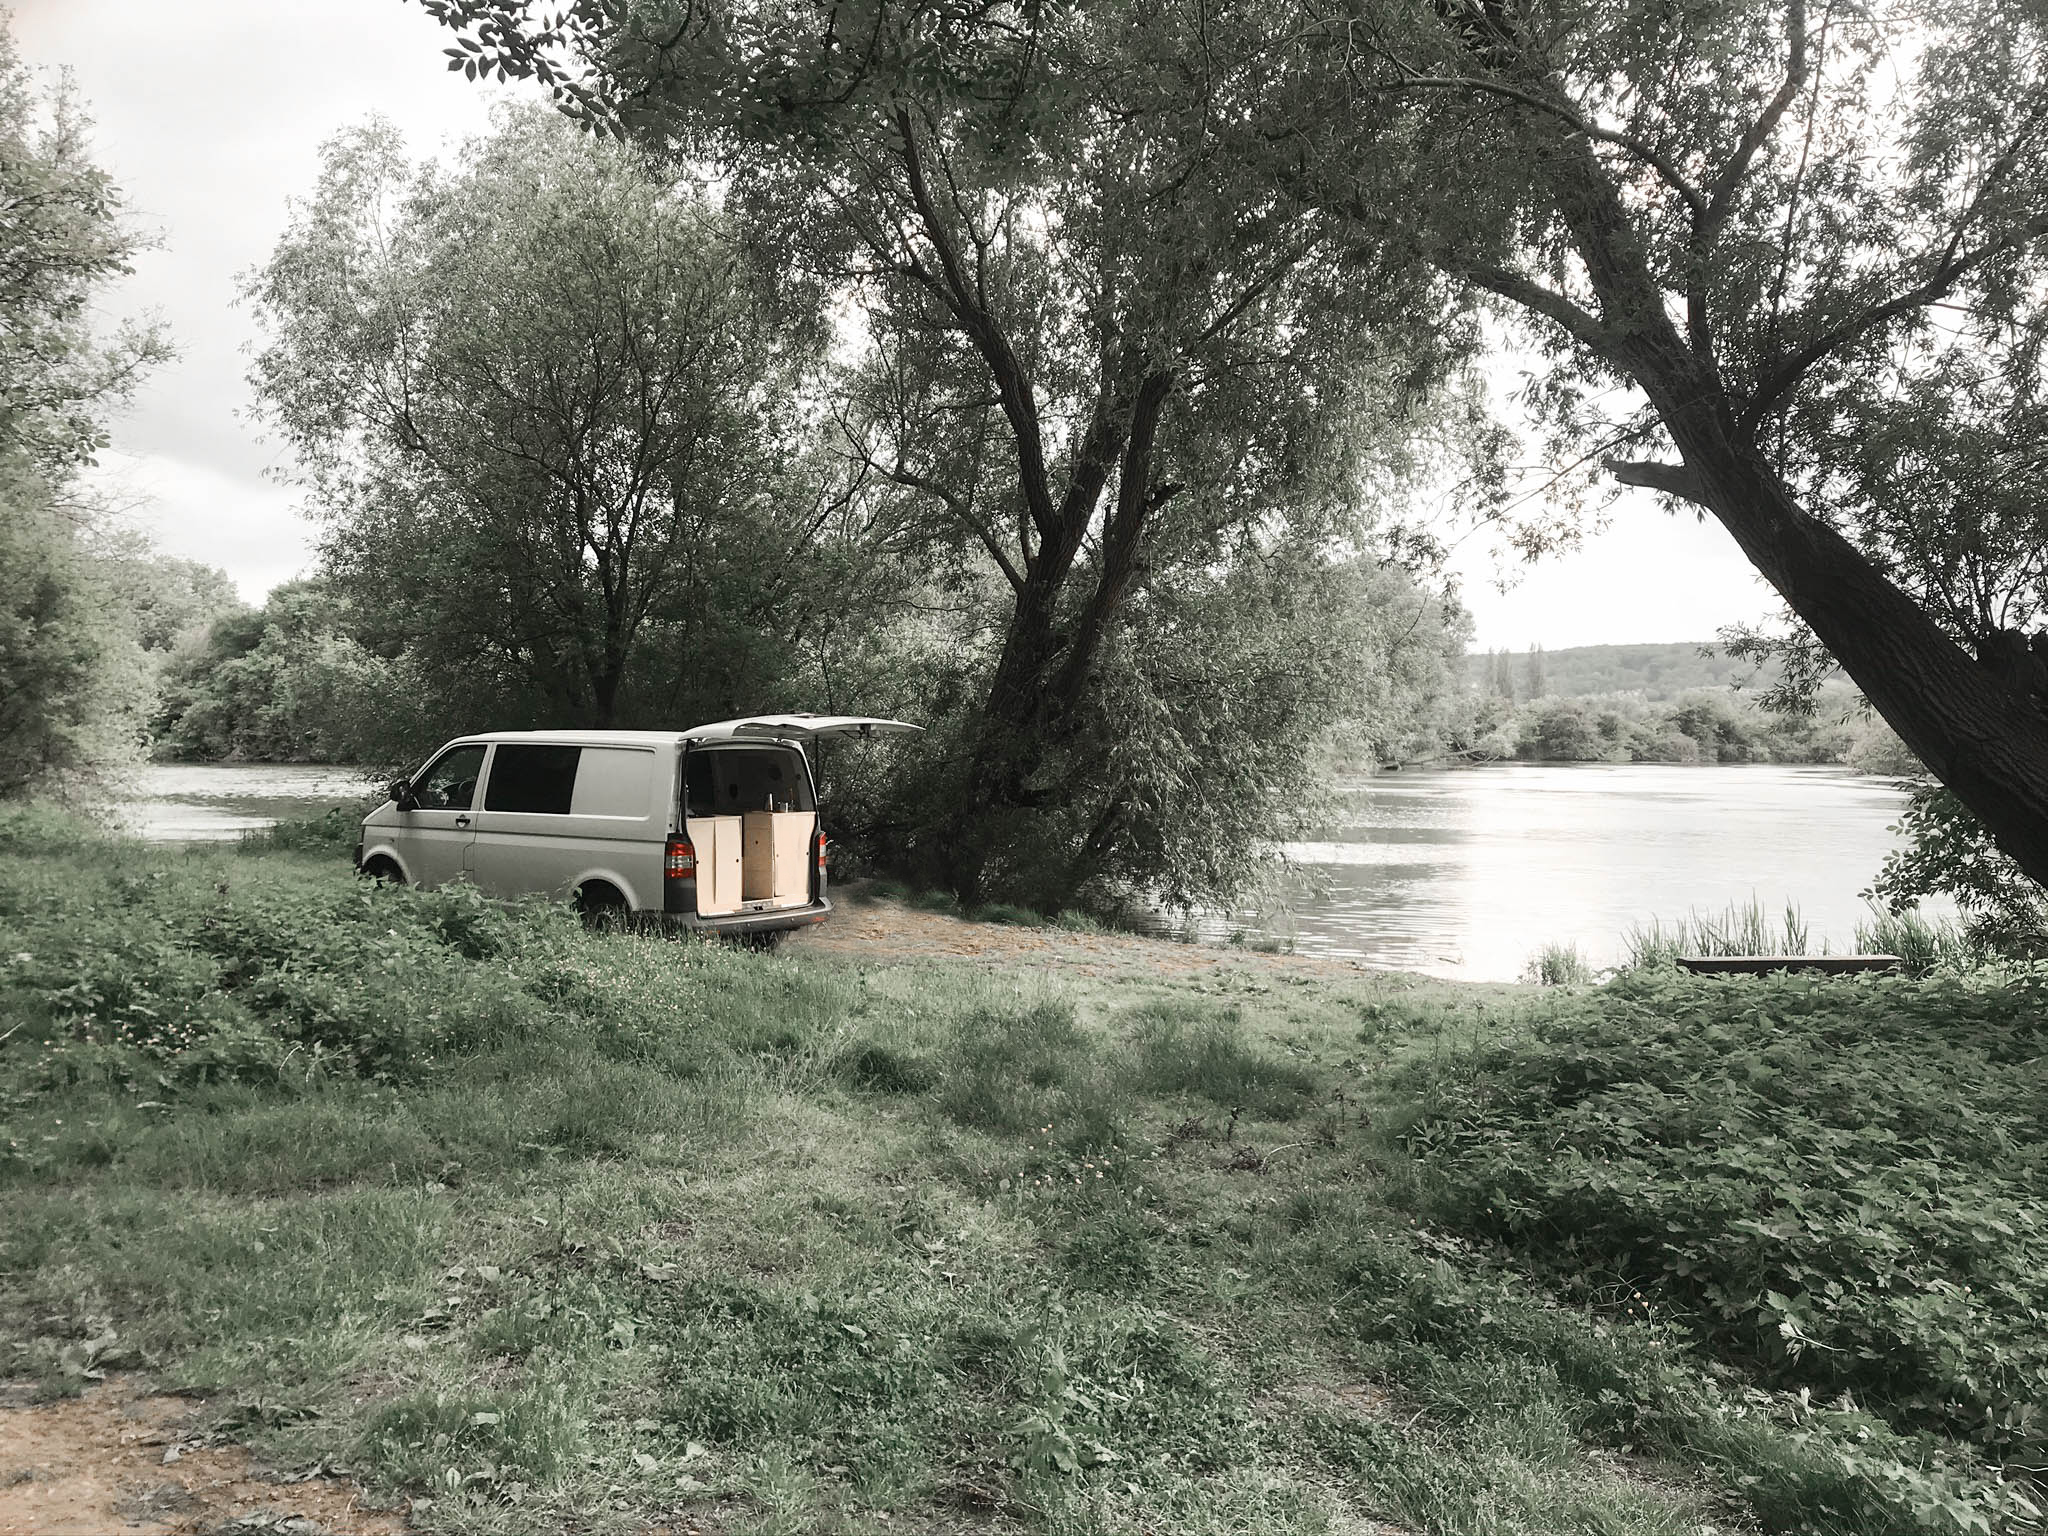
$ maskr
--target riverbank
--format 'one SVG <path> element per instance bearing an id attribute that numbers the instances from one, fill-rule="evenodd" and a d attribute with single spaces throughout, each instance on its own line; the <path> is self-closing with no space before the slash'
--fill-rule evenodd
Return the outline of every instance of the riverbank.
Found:
<path id="1" fill-rule="evenodd" d="M 876 903 L 774 954 L 585 934 L 560 912 L 359 885 L 330 857 L 63 841 L 49 824 L 0 839 L 0 1091 L 9 1110 L 0 1174 L 0 1319 L 10 1374 L 50 1397 L 152 1388 L 191 1394 L 175 1445 L 238 1441 L 282 1477 L 346 1467 L 365 1502 L 426 1530 L 1529 1533 L 1937 1532 L 1999 1508 L 1986 1451 L 1961 1436 L 1814 1410 L 1780 1364 L 1745 1362 L 1669 1311 L 1564 1283 L 1574 1267 L 1460 1209 L 1444 1095 L 1567 1007 L 1600 1007 L 1601 994 L 1439 982 L 1329 961 L 1102 934 L 983 928 Z M 1852 983 L 1858 1009 L 1929 993 Z M 32 1492 L 36 1469 L 0 1466 Z"/>
<path id="2" fill-rule="evenodd" d="M 1861 896 L 1897 843 L 1891 828 L 1907 804 L 1899 786 L 1834 769 L 1746 765 L 1703 767 L 1504 764 L 1447 771 L 1415 771 L 1336 783 L 1329 822 L 1310 840 L 1282 846 L 1294 870 L 1261 909 L 1203 913 L 1195 926 L 1204 938 L 1283 947 L 1308 955 L 1470 981 L 1515 981 L 1533 957 L 1553 946 L 1573 946 L 1597 969 L 1621 962 L 1629 929 L 1755 904 L 1774 914 L 1795 906 L 1813 940 L 1846 951 L 1870 914 Z M 125 823 L 152 840 L 241 836 L 278 817 L 305 820 L 353 793 L 341 770 L 246 767 L 178 768 L 124 813 Z M 326 813 L 337 823 L 353 819 L 354 805 Z"/>

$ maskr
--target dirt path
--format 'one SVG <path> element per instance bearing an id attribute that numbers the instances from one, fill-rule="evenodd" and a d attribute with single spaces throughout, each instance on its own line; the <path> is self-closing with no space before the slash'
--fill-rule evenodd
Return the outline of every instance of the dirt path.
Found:
<path id="1" fill-rule="evenodd" d="M 254 1467 L 245 1448 L 197 1443 L 199 1410 L 189 1399 L 152 1393 L 136 1378 L 111 1378 L 73 1399 L 31 1405 L 24 1388 L 0 1388 L 0 1536 L 316 1536 L 388 1536 L 405 1528 L 402 1517 L 363 1509 L 357 1488 L 345 1480 L 317 1477 L 290 1482 L 274 1471 Z"/>
<path id="2" fill-rule="evenodd" d="M 913 908 L 895 901 L 838 899 L 827 922 L 792 936 L 791 945 L 800 952 L 843 954 L 890 960 L 965 959 L 1003 967 L 1020 966 L 1079 971 L 1100 977 L 1148 974 L 1185 978 L 1219 971 L 1351 977 L 1396 976 L 1357 961 L 1315 956 L 1265 953 L 1241 947 L 1179 942 L 1120 932 L 1095 932 L 968 921 L 955 916 Z"/>

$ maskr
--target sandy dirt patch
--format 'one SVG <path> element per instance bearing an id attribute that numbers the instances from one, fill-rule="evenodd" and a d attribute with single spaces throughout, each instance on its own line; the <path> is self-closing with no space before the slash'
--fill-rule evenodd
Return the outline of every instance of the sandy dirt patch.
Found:
<path id="1" fill-rule="evenodd" d="M 1144 974 L 1182 978 L 1224 971 L 1305 973 L 1327 977 L 1392 977 L 1397 974 L 1339 958 L 1261 952 L 1232 946 L 1180 942 L 1118 932 L 1071 931 L 1051 926 L 1026 926 L 968 921 L 948 914 L 920 910 L 892 900 L 864 901 L 836 896 L 834 910 L 826 922 L 793 935 L 790 944 L 800 952 L 843 954 L 887 961 L 936 959 L 977 961 L 993 966 L 1077 970 L 1096 976 Z"/>
<path id="2" fill-rule="evenodd" d="M 189 1399 L 153 1393 L 133 1378 L 111 1378 L 74 1399 L 31 1405 L 24 1388 L 0 1389 L 0 1536 L 316 1536 L 386 1536 L 404 1529 L 402 1517 L 363 1508 L 361 1492 L 346 1480 L 319 1476 L 286 1482 L 285 1474 L 253 1465 L 247 1449 L 203 1444 L 199 1408 Z"/>

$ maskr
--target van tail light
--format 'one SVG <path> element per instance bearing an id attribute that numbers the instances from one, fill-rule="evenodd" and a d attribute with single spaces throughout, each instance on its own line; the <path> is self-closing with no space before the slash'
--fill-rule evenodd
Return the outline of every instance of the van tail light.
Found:
<path id="1" fill-rule="evenodd" d="M 665 854 L 665 877 L 670 880 L 695 880 L 697 871 L 695 851 L 692 844 L 685 838 L 672 838 L 667 842 Z"/>
<path id="2" fill-rule="evenodd" d="M 815 864 L 820 871 L 824 871 L 828 866 L 828 845 L 826 835 L 821 828 L 815 835 Z"/>

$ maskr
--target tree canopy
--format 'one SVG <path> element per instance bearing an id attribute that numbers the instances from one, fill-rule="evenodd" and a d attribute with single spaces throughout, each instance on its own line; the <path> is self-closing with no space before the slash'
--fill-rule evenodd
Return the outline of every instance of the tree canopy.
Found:
<path id="1" fill-rule="evenodd" d="M 2032 8 L 1994 4 L 1942 8 L 1748 3 L 1714 8 L 1461 0 L 1432 5 L 1360 0 L 1300 10 L 1294 88 L 1246 145 L 1305 204 L 1347 211 L 1366 240 L 1406 230 L 1418 256 L 1528 319 L 1555 364 L 1534 396 L 1562 453 L 1711 512 L 1900 735 L 2037 881 L 2048 876 L 2048 644 L 2031 634 L 2038 541 L 2012 474 L 2019 462 L 1986 458 L 2003 429 L 2024 424 L 2039 363 L 2041 241 L 2048 232 L 2048 25 Z"/>
<path id="2" fill-rule="evenodd" d="M 411 165 L 395 132 L 381 123 L 345 133 L 326 148 L 319 187 L 248 288 L 271 335 L 253 371 L 261 405 L 291 446 L 326 532 L 325 560 L 379 650 L 409 650 L 418 685 L 439 695 L 515 708 L 538 723 L 611 724 L 675 703 L 711 708 L 734 673 L 775 669 L 765 624 L 832 508 L 797 468 L 799 377 L 809 359 L 756 305 L 725 222 L 692 188 L 649 179 L 628 152 L 584 138 L 547 114 L 515 113 L 450 169 Z M 663 666 L 684 650 L 722 657 L 722 668 Z"/>
<path id="3" fill-rule="evenodd" d="M 454 65 L 534 73 L 559 86 L 572 112 L 667 154 L 718 164 L 746 226 L 779 258 L 787 283 L 858 314 L 857 356 L 837 410 L 857 492 L 902 539 L 967 551 L 1008 610 L 990 629 L 977 706 L 946 737 L 947 771 L 927 801 L 946 810 L 912 831 L 948 883 L 972 896 L 1053 869 L 1068 887 L 1108 868 L 1157 870 L 1157 846 L 1205 803 L 1192 795 L 1172 811 L 1132 764 L 1188 757 L 1205 735 L 1215 759 L 1300 748 L 1306 719 L 1217 714 L 1232 648 L 1182 651 L 1205 670 L 1206 700 L 1177 689 L 1130 708 L 1144 630 L 1162 636 L 1223 593 L 1292 568 L 1314 592 L 1360 551 L 1391 484 L 1449 463 L 1483 479 L 1496 441 L 1453 380 L 1474 339 L 1441 280 L 1426 267 L 1366 251 L 1340 215 L 1282 202 L 1241 161 L 1211 152 L 1214 122 L 1241 117 L 1259 97 L 1266 24 L 1250 10 L 1220 14 L 1206 87 L 1194 90 L 1187 61 L 1202 24 L 1193 14 L 1142 7 L 959 13 L 940 5 L 645 7 L 577 4 L 538 18 L 524 6 L 453 3 L 428 7 L 465 32 Z M 1123 740 L 1146 722 L 1158 728 L 1143 750 Z M 1275 672 L 1265 702 L 1296 697 Z"/>
<path id="4" fill-rule="evenodd" d="M 104 444 L 107 417 L 167 350 L 160 333 L 146 325 L 124 327 L 109 339 L 96 336 L 91 305 L 129 266 L 143 239 L 123 218 L 119 192 L 90 156 L 88 121 L 64 80 L 46 92 L 18 56 L 0 15 L 0 797 L 22 794 L 119 756 L 140 724 L 148 684 L 123 621 L 110 619 L 86 537 L 95 519 L 75 493 L 75 477 Z"/>

